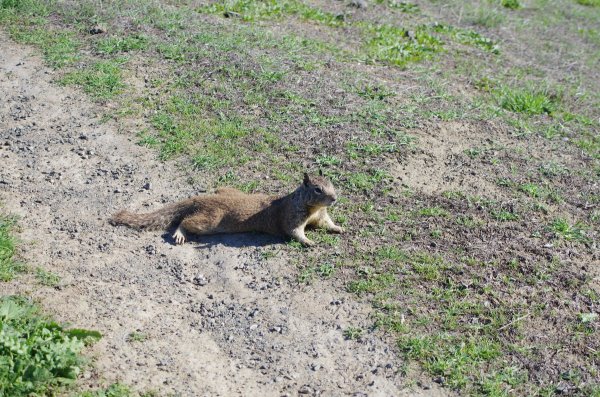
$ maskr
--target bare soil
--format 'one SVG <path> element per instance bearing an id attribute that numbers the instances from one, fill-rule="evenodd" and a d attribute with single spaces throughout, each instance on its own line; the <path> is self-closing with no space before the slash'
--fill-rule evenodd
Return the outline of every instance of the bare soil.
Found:
<path id="1" fill-rule="evenodd" d="M 297 270 L 283 254 L 267 261 L 262 254 L 276 249 L 283 241 L 260 235 L 235 235 L 197 239 L 182 246 L 174 246 L 169 234 L 114 228 L 107 223 L 108 216 L 118 209 L 150 210 L 203 191 L 202 186 L 188 184 L 189 175 L 170 164 L 157 161 L 155 152 L 139 146 L 119 130 L 128 128 L 111 121 L 102 124 L 97 107 L 79 92 L 53 84 L 53 74 L 29 48 L 15 44 L 0 33 L 0 197 L 7 212 L 20 216 L 22 257 L 32 268 L 39 267 L 58 274 L 62 280 L 56 288 L 41 287 L 30 273 L 2 286 L 2 294 L 30 294 L 61 321 L 77 326 L 99 330 L 105 337 L 90 349 L 94 365 L 83 375 L 85 388 L 116 381 L 130 385 L 137 390 L 155 390 L 162 394 L 189 396 L 210 395 L 313 395 L 432 396 L 448 394 L 448 390 L 437 390 L 433 384 L 417 391 L 406 389 L 398 371 L 403 364 L 388 337 L 380 331 L 367 332 L 359 341 L 345 340 L 342 331 L 350 325 L 368 329 L 374 323 L 368 316 L 372 306 L 343 291 L 342 280 L 318 280 L 308 286 L 297 283 Z"/>

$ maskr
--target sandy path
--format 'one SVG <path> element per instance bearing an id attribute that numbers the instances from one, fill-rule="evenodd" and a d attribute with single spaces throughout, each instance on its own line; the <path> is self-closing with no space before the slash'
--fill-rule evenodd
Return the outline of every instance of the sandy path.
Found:
<path id="1" fill-rule="evenodd" d="M 151 389 L 186 396 L 213 395 L 369 395 L 378 396 L 415 395 L 415 391 L 401 390 L 402 379 L 396 372 L 401 364 L 381 334 L 369 334 L 360 342 L 343 340 L 342 330 L 349 325 L 369 327 L 368 304 L 358 303 L 331 280 L 300 287 L 296 282 L 296 269 L 281 255 L 266 261 L 261 255 L 266 246 L 281 243 L 267 237 L 247 235 L 200 239 L 176 248 L 162 233 L 140 233 L 106 224 L 107 215 L 121 207 L 150 210 L 166 202 L 192 195 L 201 187 L 188 185 L 184 174 L 174 171 L 173 165 L 157 162 L 153 151 L 137 146 L 131 136 L 118 132 L 119 126 L 111 122 L 101 124 L 97 115 L 101 110 L 78 92 L 52 83 L 53 75 L 31 49 L 16 44 L 0 34 L 0 197 L 7 211 L 21 216 L 23 256 L 28 263 L 59 274 L 62 281 L 57 288 L 39 286 L 30 274 L 1 286 L 4 294 L 31 294 L 64 322 L 101 331 L 105 337 L 93 347 L 94 369 L 85 375 L 88 384 L 119 380 L 140 390 Z M 128 337 L 133 331 L 145 335 L 145 341 L 131 341 Z M 418 393 L 439 394 L 430 390 Z"/>

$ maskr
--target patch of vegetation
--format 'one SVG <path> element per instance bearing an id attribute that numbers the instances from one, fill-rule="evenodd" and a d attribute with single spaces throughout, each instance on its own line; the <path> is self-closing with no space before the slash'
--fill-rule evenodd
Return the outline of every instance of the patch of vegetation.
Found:
<path id="1" fill-rule="evenodd" d="M 555 99 L 546 91 L 542 90 L 520 89 L 515 89 L 507 87 L 504 87 L 495 93 L 495 95 L 501 107 L 506 110 L 518 113 L 522 113 L 530 115 L 547 114 L 551 115 L 556 111 L 557 107 L 556 99 Z"/>
<path id="2" fill-rule="evenodd" d="M 84 362 L 80 354 L 86 343 L 97 341 L 101 337 L 98 332 L 79 329 L 68 330 L 56 323 L 41 315 L 38 308 L 25 299 L 14 297 L 1 297 L 0 305 L 0 394 L 15 397 L 35 395 L 53 395 L 64 387 L 73 383 L 79 374 Z"/>
<path id="3" fill-rule="evenodd" d="M 323 23 L 329 25 L 336 26 L 344 23 L 344 18 L 308 5 L 298 0 L 268 0 L 259 2 L 251 0 L 225 0 L 215 2 L 207 6 L 199 7 L 196 11 L 206 13 L 215 13 L 220 14 L 226 17 L 239 17 L 247 21 L 251 21 L 259 19 L 265 19 L 280 18 L 283 16 L 297 16 L 307 20 Z"/>
<path id="4" fill-rule="evenodd" d="M 36 270 L 35 275 L 39 283 L 45 286 L 53 287 L 57 286 L 60 282 L 60 277 L 56 274 L 38 267 Z"/>
<path id="5" fill-rule="evenodd" d="M 576 0 L 577 3 L 583 5 L 587 6 L 600 7 L 600 0 Z"/>
<path id="6" fill-rule="evenodd" d="M 433 25 L 433 31 L 443 33 L 453 38 L 457 41 L 463 44 L 472 45 L 483 49 L 494 54 L 499 54 L 500 51 L 498 45 L 492 40 L 483 36 L 480 34 L 472 30 L 459 28 L 448 25 L 437 23 Z"/>
<path id="7" fill-rule="evenodd" d="M 470 11 L 467 17 L 468 21 L 476 25 L 483 26 L 489 28 L 496 27 L 503 23 L 505 19 L 504 15 L 495 8 L 486 4 L 478 7 Z"/>
<path id="8" fill-rule="evenodd" d="M 558 238 L 568 241 L 589 242 L 589 238 L 586 234 L 586 226 L 580 223 L 570 224 L 565 218 L 555 218 L 550 225 L 551 230 L 553 231 Z"/>
<path id="9" fill-rule="evenodd" d="M 4 282 L 12 280 L 18 273 L 25 271 L 25 266 L 17 261 L 16 261 L 14 257 L 16 249 L 15 244 L 15 240 L 12 234 L 16 223 L 15 219 L 0 214 L 0 281 L 4 281 Z"/>
<path id="10" fill-rule="evenodd" d="M 502 6 L 503 6 L 510 9 L 517 9 L 521 7 L 520 0 L 501 0 L 501 2 Z"/>
<path id="11" fill-rule="evenodd" d="M 121 92 L 126 87 L 121 78 L 123 64 L 127 61 L 123 59 L 111 60 L 95 62 L 84 69 L 67 73 L 60 81 L 64 84 L 81 86 L 83 90 L 94 98 L 106 100 L 112 98 Z"/>
<path id="12" fill-rule="evenodd" d="M 10 34 L 12 38 L 21 43 L 30 44 L 40 47 L 49 66 L 58 69 L 71 64 L 80 59 L 79 50 L 79 42 L 75 37 L 74 32 L 63 30 L 48 30 L 44 27 L 38 27 L 34 26 L 18 27 L 14 27 L 10 29 Z"/>
<path id="13" fill-rule="evenodd" d="M 448 211 L 440 207 L 432 207 L 428 208 L 424 208 L 418 211 L 419 215 L 427 217 L 447 217 L 450 215 Z"/>
<path id="14" fill-rule="evenodd" d="M 363 329 L 356 327 L 348 327 L 343 331 L 343 335 L 346 339 L 353 340 L 357 340 L 361 338 L 363 334 Z"/>
<path id="15" fill-rule="evenodd" d="M 366 37 L 365 42 L 364 51 L 369 61 L 387 63 L 402 67 L 406 66 L 407 62 L 413 62 L 428 58 L 433 54 L 442 50 L 442 42 L 438 39 L 430 34 L 425 26 L 418 27 L 415 31 L 411 31 L 391 25 L 384 25 L 366 24 L 362 27 Z"/>
<path id="16" fill-rule="evenodd" d="M 141 35 L 132 35 L 123 37 L 117 36 L 113 36 L 101 39 L 96 44 L 98 53 L 111 54 L 135 51 L 140 50 L 144 50 L 148 48 L 148 37 Z"/>

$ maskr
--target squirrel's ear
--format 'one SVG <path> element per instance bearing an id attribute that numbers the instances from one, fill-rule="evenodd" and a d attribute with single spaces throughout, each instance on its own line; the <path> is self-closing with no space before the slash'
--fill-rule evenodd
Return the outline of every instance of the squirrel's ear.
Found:
<path id="1" fill-rule="evenodd" d="M 310 182 L 310 179 L 308 173 L 304 173 L 304 181 L 303 179 L 304 184 L 308 186 Z"/>
<path id="2" fill-rule="evenodd" d="M 319 168 L 319 176 L 323 176 L 323 172 L 321 168 Z"/>

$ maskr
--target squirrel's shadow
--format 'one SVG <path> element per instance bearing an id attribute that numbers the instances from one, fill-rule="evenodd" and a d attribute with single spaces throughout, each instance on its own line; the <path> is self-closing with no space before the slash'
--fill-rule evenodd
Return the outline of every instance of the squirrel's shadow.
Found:
<path id="1" fill-rule="evenodd" d="M 208 248 L 213 246 L 220 245 L 239 248 L 244 247 L 263 247 L 271 245 L 284 243 L 289 240 L 283 237 L 275 236 L 263 233 L 250 233 L 234 233 L 207 235 L 196 235 L 191 233 L 186 235 L 186 243 L 192 243 L 196 244 L 198 249 Z M 170 244 L 175 245 L 175 241 L 172 235 L 172 230 L 162 235 L 163 239 Z"/>

